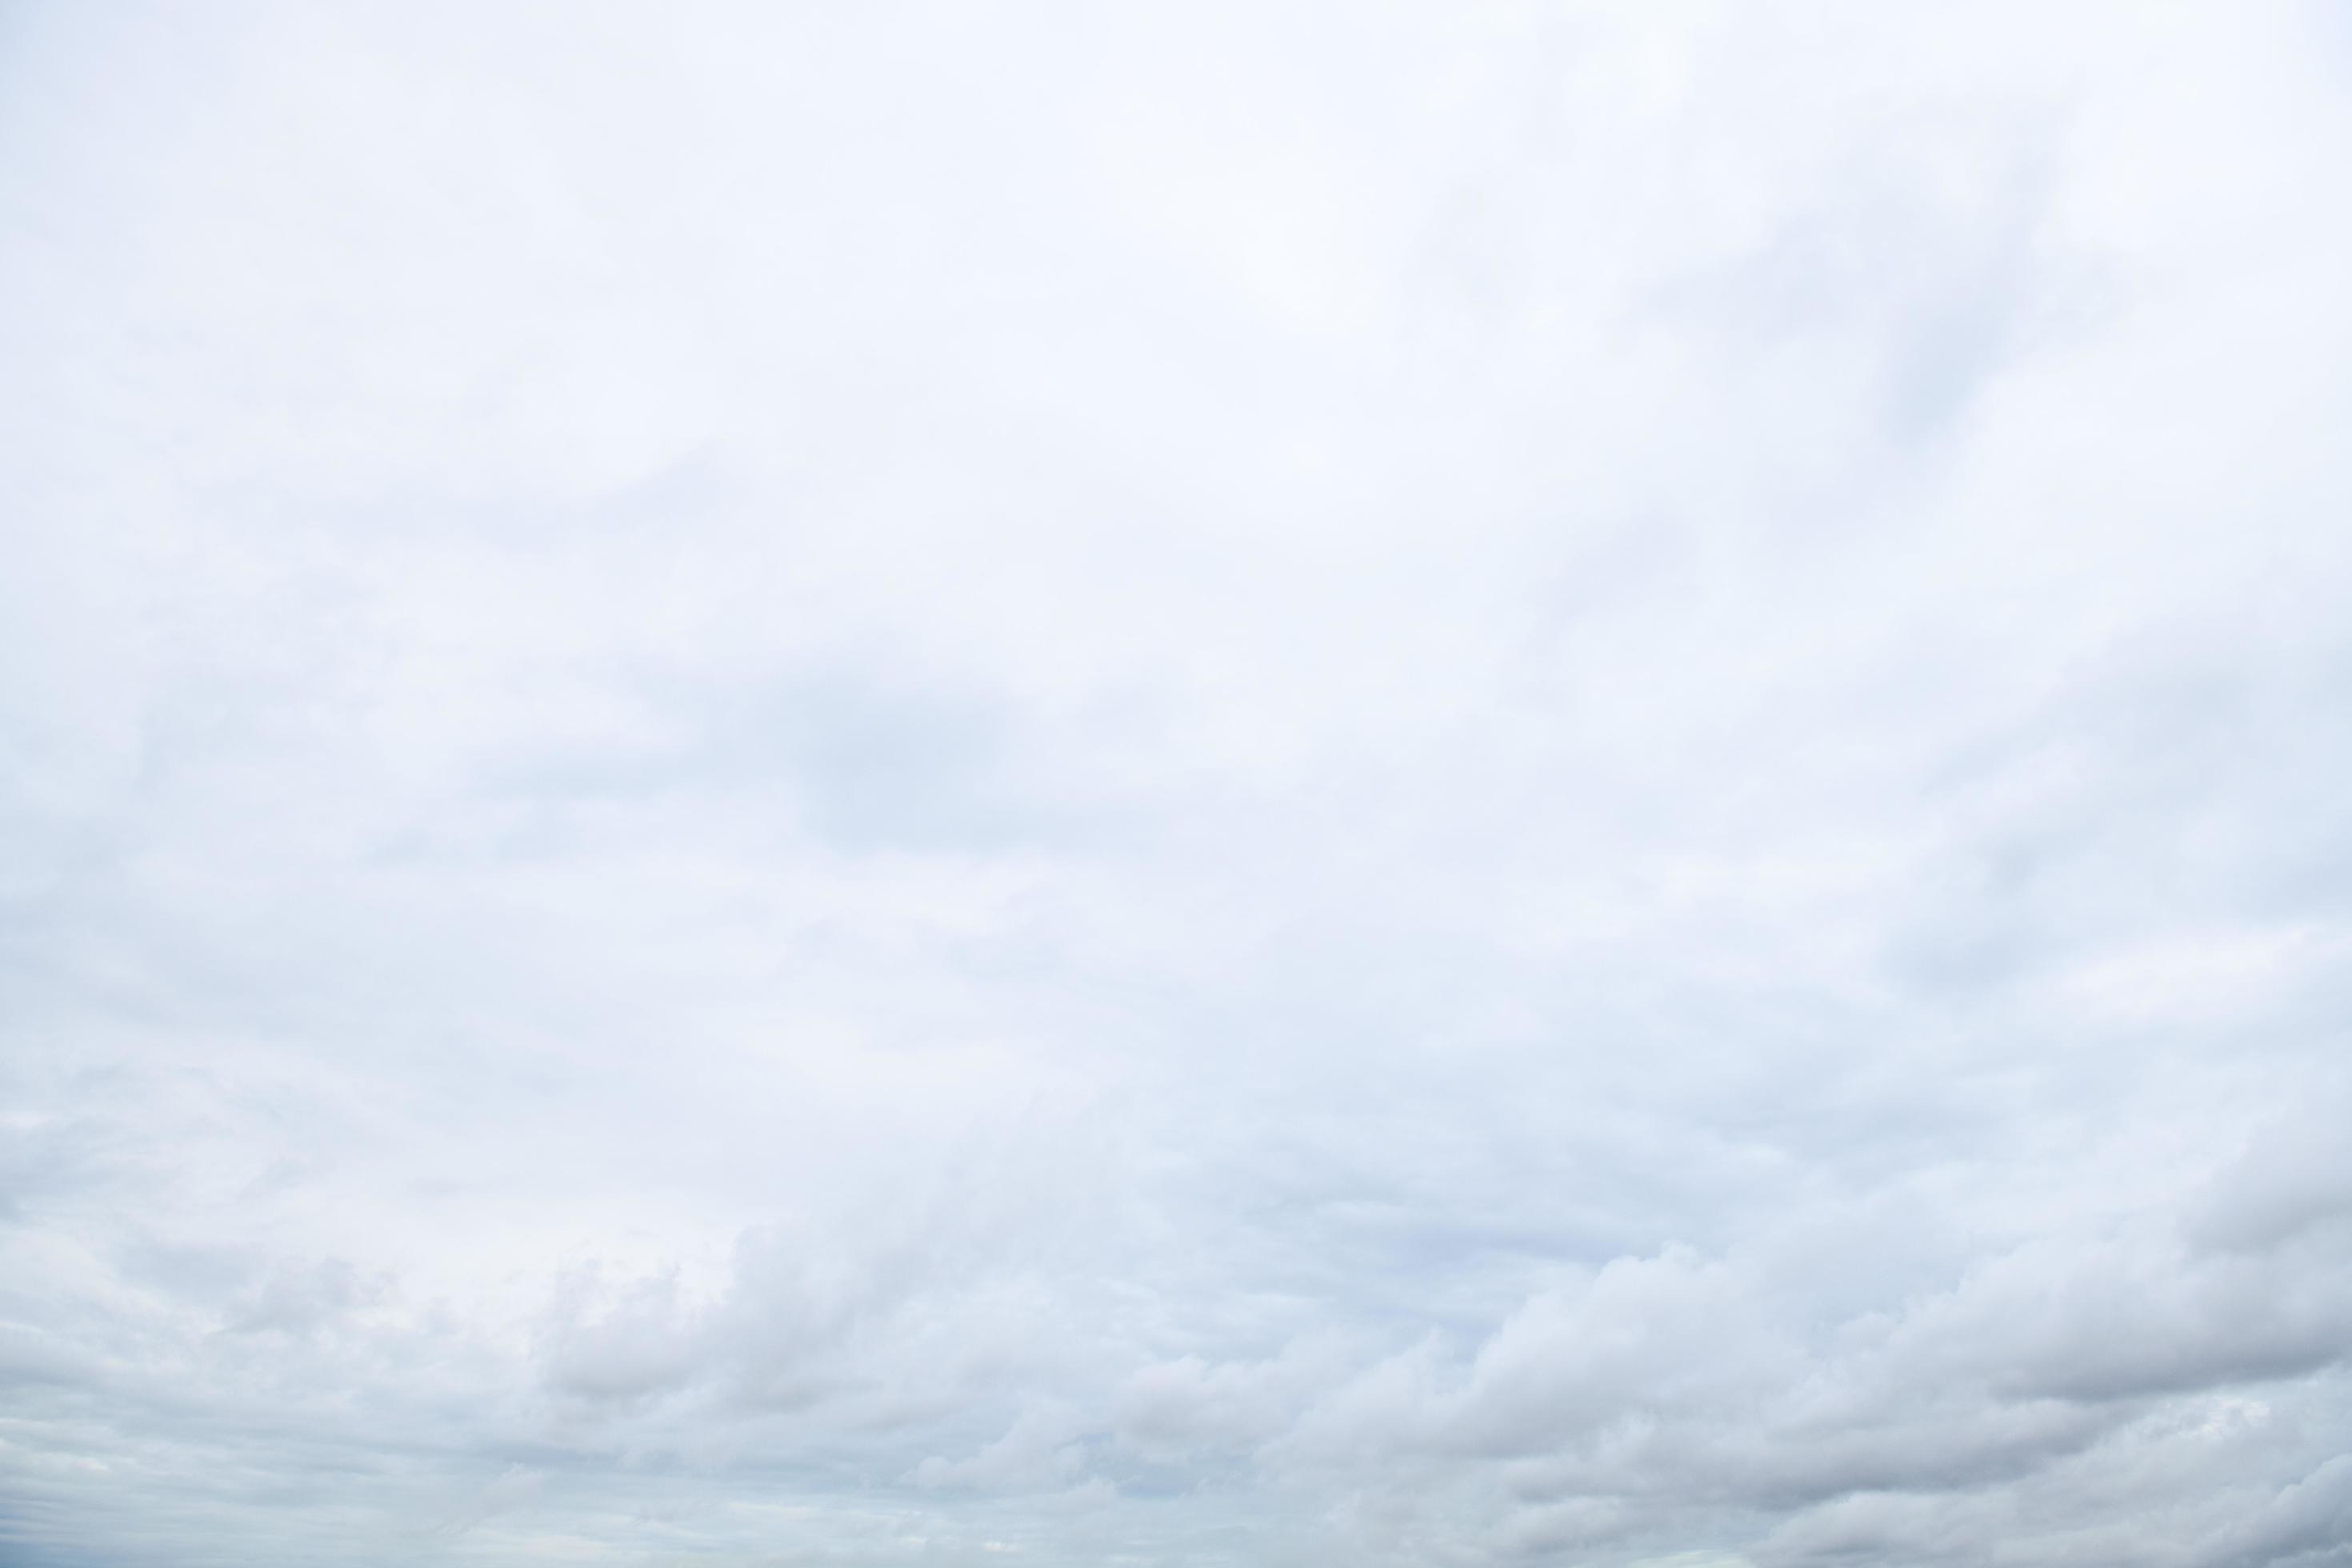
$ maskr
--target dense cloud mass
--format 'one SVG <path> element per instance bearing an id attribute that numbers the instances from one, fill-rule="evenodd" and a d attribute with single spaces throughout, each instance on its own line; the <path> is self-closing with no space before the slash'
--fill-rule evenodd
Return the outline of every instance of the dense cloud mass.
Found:
<path id="1" fill-rule="evenodd" d="M 37 1568 L 430 1563 L 1504 1565 L 2352 1565 L 2352 20 L 2335 4 L 1251 4 L 12 6 L 0 18 L 0 1560 Z"/>

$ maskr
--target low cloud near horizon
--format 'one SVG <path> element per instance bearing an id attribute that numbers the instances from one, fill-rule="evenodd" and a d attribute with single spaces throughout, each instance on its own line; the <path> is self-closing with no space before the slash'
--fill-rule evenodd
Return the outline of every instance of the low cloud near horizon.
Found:
<path id="1" fill-rule="evenodd" d="M 0 13 L 0 1560 L 30 1567 L 467 1563 L 1789 1568 L 1852 1564 L 2352 1565 L 2352 24 L 2335 5 L 1271 4 L 1151 5 L 14 5 Z"/>

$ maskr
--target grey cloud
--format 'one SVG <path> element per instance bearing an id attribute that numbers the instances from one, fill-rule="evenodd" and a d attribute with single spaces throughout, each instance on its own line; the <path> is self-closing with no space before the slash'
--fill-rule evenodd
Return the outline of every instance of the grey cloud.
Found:
<path id="1" fill-rule="evenodd" d="M 2189 1216 L 2189 1235 L 2199 1245 L 2231 1251 L 2263 1251 L 2311 1239 L 2342 1248 L 2341 1228 L 2352 1214 L 2352 1159 L 2336 1131 L 2341 1127 L 2341 1100 L 2329 1096 L 2301 1109 L 2283 1123 L 2261 1130 L 2251 1147 L 2215 1181 L 2210 1191 Z"/>

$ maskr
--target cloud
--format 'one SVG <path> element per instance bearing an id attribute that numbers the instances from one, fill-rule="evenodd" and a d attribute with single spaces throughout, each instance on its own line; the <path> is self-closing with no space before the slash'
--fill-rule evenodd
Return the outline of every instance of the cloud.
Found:
<path id="1" fill-rule="evenodd" d="M 1900 14 L 1862 5 L 784 9 L 13 10 L 0 63 L 0 1556 L 44 1563 L 531 1562 L 1821 1564 L 2125 1562 L 2225 1568 L 2343 1559 L 2352 1386 L 2352 1170 L 2343 1152 L 2347 926 L 2346 222 L 2343 29 L 2297 4 L 2172 12 L 2102 4 Z"/>

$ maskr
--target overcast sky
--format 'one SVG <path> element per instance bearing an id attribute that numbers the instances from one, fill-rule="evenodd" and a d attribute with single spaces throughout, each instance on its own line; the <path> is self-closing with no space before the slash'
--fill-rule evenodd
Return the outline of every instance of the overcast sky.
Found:
<path id="1" fill-rule="evenodd" d="M 568 1563 L 914 1568 L 2352 1564 L 2352 15 L 2336 4 L 1184 4 L 9 5 L 0 12 L 0 1559 L 29 1568 Z"/>

